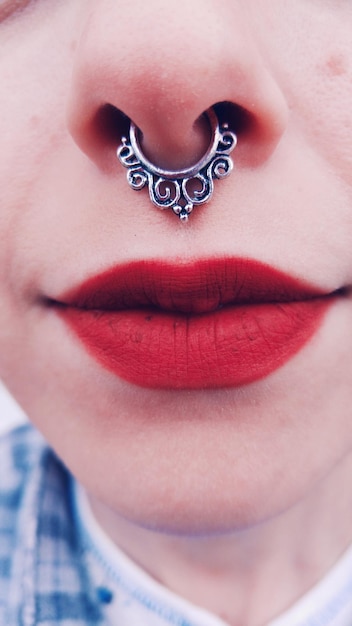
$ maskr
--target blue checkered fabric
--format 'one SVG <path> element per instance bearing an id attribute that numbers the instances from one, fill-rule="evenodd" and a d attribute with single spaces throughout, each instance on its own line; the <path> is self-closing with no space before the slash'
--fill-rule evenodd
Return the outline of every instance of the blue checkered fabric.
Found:
<path id="1" fill-rule="evenodd" d="M 30 426 L 26 424 L 0 439 L 0 626 L 97 626 L 103 626 L 104 622 L 95 590 L 88 577 L 80 538 L 75 526 L 70 500 L 70 476 L 63 466 L 38 433 Z"/>

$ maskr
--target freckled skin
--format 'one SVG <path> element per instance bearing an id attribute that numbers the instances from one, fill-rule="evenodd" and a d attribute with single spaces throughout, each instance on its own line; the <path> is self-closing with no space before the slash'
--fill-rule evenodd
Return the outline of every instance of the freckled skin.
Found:
<path id="1" fill-rule="evenodd" d="M 326 67 L 327 73 L 334 77 L 340 76 L 348 72 L 348 68 L 350 61 L 350 59 L 342 54 L 340 56 L 338 53 L 332 55 L 327 59 L 326 63 Z"/>

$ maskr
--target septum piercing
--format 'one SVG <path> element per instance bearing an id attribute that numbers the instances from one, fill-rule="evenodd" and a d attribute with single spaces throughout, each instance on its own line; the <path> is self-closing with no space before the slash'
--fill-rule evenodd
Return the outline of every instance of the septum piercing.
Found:
<path id="1" fill-rule="evenodd" d="M 187 222 L 195 206 L 204 204 L 211 199 L 214 187 L 213 180 L 227 177 L 233 169 L 233 161 L 230 155 L 237 143 L 237 137 L 229 128 L 227 123 L 219 124 L 218 118 L 213 108 L 209 108 L 204 114 L 208 120 L 211 131 L 211 142 L 203 157 L 194 165 L 182 170 L 166 170 L 152 163 L 144 154 L 140 144 L 141 132 L 132 121 L 130 122 L 129 137 L 122 137 L 122 142 L 117 151 L 118 158 L 123 166 L 128 169 L 127 174 L 127 180 L 130 187 L 138 192 L 148 185 L 150 199 L 156 206 L 162 209 L 171 209 L 183 222 Z"/>

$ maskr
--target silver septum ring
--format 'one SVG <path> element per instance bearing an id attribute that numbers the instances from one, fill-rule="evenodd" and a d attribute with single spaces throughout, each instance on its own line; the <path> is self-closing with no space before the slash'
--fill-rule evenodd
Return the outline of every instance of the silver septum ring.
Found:
<path id="1" fill-rule="evenodd" d="M 213 108 L 209 108 L 204 114 L 208 120 L 211 132 L 211 140 L 207 151 L 199 161 L 191 166 L 182 170 L 166 170 L 152 163 L 144 154 L 140 144 L 141 132 L 131 120 L 130 125 L 129 138 L 122 137 L 122 142 L 117 151 L 117 155 L 122 165 L 128 169 L 127 176 L 128 183 L 131 188 L 138 191 L 148 186 L 150 199 L 156 206 L 162 209 L 171 209 L 182 221 L 187 222 L 194 207 L 208 202 L 212 196 L 214 187 L 213 180 L 227 177 L 233 169 L 233 162 L 230 154 L 237 144 L 237 137 L 229 128 L 227 123 L 219 124 L 218 118 Z"/>

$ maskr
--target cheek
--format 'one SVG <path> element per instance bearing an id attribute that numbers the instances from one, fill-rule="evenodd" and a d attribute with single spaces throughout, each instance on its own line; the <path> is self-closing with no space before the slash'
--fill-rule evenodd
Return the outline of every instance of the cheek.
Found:
<path id="1" fill-rule="evenodd" d="M 290 122 L 296 133 L 305 137 L 313 148 L 329 166 L 333 170 L 350 185 L 352 184 L 352 143 L 350 139 L 352 131 L 352 48 L 351 41 L 352 15 L 350 2 L 331 3 L 309 2 L 299 0 L 288 7 L 280 8 L 280 2 L 272 14 L 266 28 L 275 34 L 265 50 L 285 94 L 290 110 Z"/>
<path id="2" fill-rule="evenodd" d="M 302 130 L 311 143 L 335 172 L 350 186 L 352 185 L 352 110 L 351 106 L 352 98 L 352 52 L 335 50 L 330 46 L 329 52 L 317 59 L 316 65 L 311 68 L 310 74 L 313 78 L 306 82 L 305 95 L 299 102 L 303 124 Z M 297 84 L 297 91 L 303 91 L 303 85 Z"/>
<path id="3" fill-rule="evenodd" d="M 0 125 L 1 147 L 0 170 L 0 236 L 1 240 L 0 255 L 0 288 L 2 292 L 11 289 L 15 292 L 21 281 L 21 273 L 30 260 L 35 258 L 36 252 L 31 240 L 32 234 L 41 229 L 44 206 L 39 209 L 37 201 L 37 190 L 45 175 L 45 169 L 66 138 L 66 101 L 69 84 L 72 52 L 69 37 L 67 9 L 65 19 L 60 18 L 58 7 L 54 8 L 52 19 L 48 20 L 49 11 L 38 3 L 31 12 L 22 14 L 12 20 L 0 24 L 0 45 L 1 106 Z M 43 62 L 47 55 L 50 50 L 50 64 Z"/>

